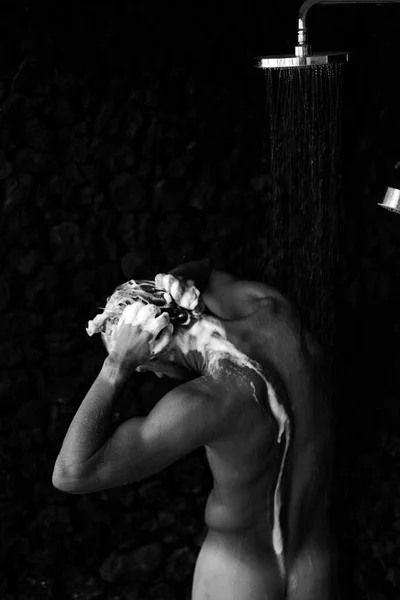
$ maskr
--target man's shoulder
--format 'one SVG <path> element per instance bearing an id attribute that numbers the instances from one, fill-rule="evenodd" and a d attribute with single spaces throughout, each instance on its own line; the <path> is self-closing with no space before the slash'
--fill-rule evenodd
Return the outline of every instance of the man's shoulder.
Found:
<path id="1" fill-rule="evenodd" d="M 247 317 L 264 307 L 268 307 L 271 311 L 279 312 L 288 308 L 288 300 L 280 291 L 273 287 L 261 282 L 246 280 L 240 280 L 226 273 L 213 271 L 208 287 L 202 296 L 206 306 L 211 313 L 223 319 L 233 320 Z"/>
<path id="2" fill-rule="evenodd" d="M 226 401 L 227 396 L 223 378 L 219 378 L 207 376 L 201 376 L 186 382 L 176 387 L 167 394 L 164 398 L 168 397 L 169 399 L 181 402 L 186 402 L 197 403 L 201 406 L 205 406 L 214 410 L 221 410 Z"/>
<path id="3" fill-rule="evenodd" d="M 207 420 L 219 423 L 221 435 L 225 436 L 231 429 L 235 429 L 245 414 L 257 409 L 257 403 L 264 404 L 266 393 L 265 380 L 261 372 L 254 368 L 250 359 L 247 364 L 239 364 L 229 356 L 221 358 L 218 371 L 211 376 L 200 377 L 181 386 L 173 392 L 180 394 L 182 399 L 189 398 L 197 404 L 198 414 L 206 413 Z"/>

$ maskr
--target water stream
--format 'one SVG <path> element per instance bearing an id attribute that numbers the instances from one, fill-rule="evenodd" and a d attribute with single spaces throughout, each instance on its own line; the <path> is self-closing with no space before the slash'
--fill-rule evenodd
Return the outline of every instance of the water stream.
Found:
<path id="1" fill-rule="evenodd" d="M 284 291 L 299 307 L 304 318 L 321 343 L 329 345 L 332 341 L 334 317 L 334 293 L 335 275 L 338 264 L 338 230 L 341 200 L 340 129 L 342 85 L 342 65 L 326 65 L 304 68 L 295 68 L 266 70 L 267 128 L 265 167 L 271 176 L 271 191 L 267 201 L 267 220 L 264 251 L 260 266 L 264 279 Z"/>

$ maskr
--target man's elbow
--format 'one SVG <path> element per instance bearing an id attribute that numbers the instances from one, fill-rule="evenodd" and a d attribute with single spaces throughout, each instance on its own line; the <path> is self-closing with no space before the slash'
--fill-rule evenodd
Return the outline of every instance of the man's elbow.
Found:
<path id="1" fill-rule="evenodd" d="M 81 471 L 73 468 L 68 468 L 64 465 L 62 466 L 56 461 L 52 476 L 52 485 L 57 489 L 63 492 L 74 494 L 83 494 L 87 493 Z"/>

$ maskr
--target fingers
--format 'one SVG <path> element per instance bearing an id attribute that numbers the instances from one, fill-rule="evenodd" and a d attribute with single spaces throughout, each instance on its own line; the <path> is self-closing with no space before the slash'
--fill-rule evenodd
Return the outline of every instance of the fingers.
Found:
<path id="1" fill-rule="evenodd" d="M 170 316 L 165 312 L 159 316 L 155 318 L 151 316 L 143 323 L 143 330 L 149 333 L 155 337 L 157 337 L 161 331 L 167 327 L 170 323 Z"/>
<path id="2" fill-rule="evenodd" d="M 187 288 L 181 298 L 180 305 L 181 306 L 190 310 L 194 310 L 198 304 L 200 293 L 198 289 L 193 285 L 191 287 Z"/>
<path id="3" fill-rule="evenodd" d="M 148 333 L 154 338 L 158 336 L 162 330 L 166 328 L 170 323 L 170 318 L 167 312 L 160 314 L 161 309 L 151 304 L 145 304 L 139 301 L 137 301 L 125 308 L 118 324 L 117 330 L 123 324 L 135 326 Z"/>
<path id="4" fill-rule="evenodd" d="M 173 324 L 169 323 L 156 341 L 151 344 L 151 354 L 156 355 L 162 352 L 167 347 L 171 340 L 174 328 L 173 329 Z"/>
<path id="5" fill-rule="evenodd" d="M 119 321 L 118 326 L 119 328 L 123 323 L 132 324 L 137 318 L 138 314 L 145 305 L 141 301 L 137 301 L 127 306 L 126 306 Z"/>
<path id="6" fill-rule="evenodd" d="M 155 282 L 156 286 L 169 292 L 175 302 L 180 306 L 189 310 L 195 310 L 199 304 L 200 291 L 195 286 L 193 280 L 188 280 L 183 282 L 181 278 L 178 278 L 170 274 L 166 274 L 160 273 L 155 278 Z"/>
<path id="7" fill-rule="evenodd" d="M 156 286 L 169 292 L 172 297 L 177 304 L 180 305 L 180 301 L 185 291 L 185 286 L 181 280 L 169 274 L 165 274 L 161 273 L 155 277 L 155 284 Z"/>
<path id="8" fill-rule="evenodd" d="M 167 275 L 163 273 L 160 273 L 155 276 L 155 283 L 156 287 L 162 289 L 169 290 Z"/>
<path id="9" fill-rule="evenodd" d="M 151 304 L 142 304 L 138 311 L 136 315 L 134 324 L 139 326 L 143 329 L 149 330 L 148 327 L 152 321 L 154 321 L 161 311 L 161 309 Z"/>
<path id="10" fill-rule="evenodd" d="M 127 324 L 143 326 L 149 319 L 154 319 L 160 312 L 160 308 L 157 307 L 151 304 L 146 304 L 140 301 L 135 301 L 135 302 L 125 307 L 119 322 L 118 327 L 123 323 Z"/>

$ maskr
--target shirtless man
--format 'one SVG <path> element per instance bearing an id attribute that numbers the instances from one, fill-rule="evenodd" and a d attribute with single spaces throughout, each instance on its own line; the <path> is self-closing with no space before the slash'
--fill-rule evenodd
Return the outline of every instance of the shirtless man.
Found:
<path id="1" fill-rule="evenodd" d="M 155 280 L 157 288 L 165 289 L 189 315 L 189 326 L 174 325 L 174 319 L 154 305 L 137 301 L 125 308 L 117 326 L 102 335 L 109 353 L 98 377 L 82 403 L 68 431 L 54 469 L 53 484 L 61 490 L 72 493 L 87 493 L 128 484 L 155 474 L 198 447 L 204 446 L 215 484 L 206 504 L 205 519 L 208 531 L 196 562 L 192 600 L 336 600 L 333 543 L 328 526 L 329 482 L 331 451 L 329 410 L 320 349 L 303 328 L 292 306 L 280 293 L 264 284 L 240 281 L 225 273 L 211 270 L 205 262 L 187 264 L 175 270 L 172 275 L 158 275 Z M 146 417 L 128 419 L 112 432 L 111 423 L 113 408 L 127 379 L 134 369 L 165 374 L 185 381 L 162 398 Z M 192 279 L 202 291 L 201 297 L 188 279 Z"/>

